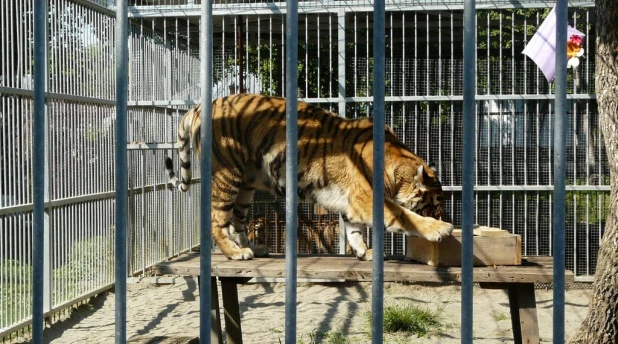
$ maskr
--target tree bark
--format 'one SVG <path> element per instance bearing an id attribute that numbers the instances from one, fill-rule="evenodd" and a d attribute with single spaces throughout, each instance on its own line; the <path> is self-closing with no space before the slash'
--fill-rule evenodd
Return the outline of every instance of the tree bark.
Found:
<path id="1" fill-rule="evenodd" d="M 597 31 L 597 45 L 595 78 L 597 99 L 602 133 L 603 133 L 610 170 L 611 195 L 608 216 L 604 235 L 601 244 L 591 299 L 587 316 L 577 331 L 570 339 L 568 343 L 578 343 L 613 344 L 618 343 L 618 0 L 596 0 Z"/>

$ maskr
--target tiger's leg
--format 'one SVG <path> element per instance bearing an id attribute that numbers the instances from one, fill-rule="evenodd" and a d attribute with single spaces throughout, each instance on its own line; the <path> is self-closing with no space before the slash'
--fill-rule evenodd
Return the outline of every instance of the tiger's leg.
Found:
<path id="1" fill-rule="evenodd" d="M 235 170 L 220 168 L 215 169 L 213 165 L 214 172 L 212 179 L 212 215 L 211 224 L 212 236 L 215 243 L 224 255 L 230 259 L 237 260 L 246 260 L 254 258 L 254 252 L 248 247 L 242 247 L 240 243 L 238 231 L 241 231 L 244 235 L 244 226 L 237 229 L 232 222 L 232 212 L 239 194 L 242 183 L 239 172 Z"/>
<path id="2" fill-rule="evenodd" d="M 247 186 L 243 184 L 240 188 L 232 213 L 231 225 L 229 226 L 228 237 L 243 248 L 251 248 L 254 253 L 255 257 L 266 257 L 269 253 L 267 247 L 263 245 L 252 245 L 247 236 L 246 227 L 246 217 L 255 192 L 255 188 Z"/>
<path id="3" fill-rule="evenodd" d="M 431 241 L 439 241 L 444 237 L 450 235 L 453 229 L 453 225 L 430 217 L 424 217 L 410 210 L 403 207 L 386 197 L 384 209 L 384 223 L 386 230 L 393 232 L 404 233 L 411 236 L 419 236 L 427 239 Z M 347 215 L 351 222 L 357 222 L 372 226 L 373 218 L 373 211 L 372 207 L 373 199 L 372 191 L 357 188 L 354 193 L 350 195 L 350 204 Z"/>
<path id="4" fill-rule="evenodd" d="M 343 220 L 346 233 L 346 238 L 350 246 L 358 259 L 367 261 L 372 259 L 372 250 L 368 248 L 366 244 L 363 239 L 363 231 L 365 231 L 368 226 L 363 223 L 354 223 L 350 222 L 346 215 L 342 215 Z"/>

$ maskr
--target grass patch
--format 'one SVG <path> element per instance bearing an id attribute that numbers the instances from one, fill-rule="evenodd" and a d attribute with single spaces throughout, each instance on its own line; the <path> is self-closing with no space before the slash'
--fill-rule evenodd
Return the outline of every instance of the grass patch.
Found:
<path id="1" fill-rule="evenodd" d="M 498 311 L 496 310 L 492 310 L 491 313 L 492 318 L 496 321 L 500 321 L 509 319 L 509 318 L 505 312 Z"/>
<path id="2" fill-rule="evenodd" d="M 323 331 L 315 330 L 309 334 L 309 341 L 306 343 L 302 335 L 301 336 L 298 341 L 298 344 L 316 344 L 320 343 L 325 344 L 347 344 L 348 342 L 347 338 L 342 332 L 336 331 Z"/>
<path id="3" fill-rule="evenodd" d="M 403 332 L 421 337 L 437 332 L 444 326 L 439 311 L 435 311 L 412 304 L 408 302 L 404 303 L 399 302 L 384 306 L 384 332 L 388 333 Z M 367 312 L 367 317 L 370 324 L 371 322 L 371 312 Z"/>

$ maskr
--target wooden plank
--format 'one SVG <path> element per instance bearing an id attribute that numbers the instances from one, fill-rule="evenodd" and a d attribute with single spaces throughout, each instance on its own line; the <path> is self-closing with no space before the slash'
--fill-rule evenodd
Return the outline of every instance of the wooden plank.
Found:
<path id="1" fill-rule="evenodd" d="M 220 309 L 219 304 L 218 291 L 216 277 L 211 277 L 211 343 L 223 344 L 223 339 L 221 325 Z"/>
<path id="2" fill-rule="evenodd" d="M 353 257 L 343 256 L 299 256 L 297 265 L 299 278 L 322 279 L 331 279 L 367 282 L 371 281 L 372 267 L 371 262 L 360 261 Z M 474 267 L 473 274 L 474 282 L 535 283 L 549 283 L 553 282 L 552 257 L 523 257 L 521 266 Z M 278 255 L 246 261 L 232 261 L 219 254 L 212 254 L 212 276 L 240 278 L 285 278 L 285 259 L 283 255 Z M 430 282 L 461 281 L 461 267 L 435 267 L 401 259 L 385 261 L 384 268 L 385 281 L 405 281 Z M 199 276 L 199 253 L 192 253 L 174 260 L 157 264 L 152 271 L 159 275 Z M 571 271 L 566 272 L 566 282 L 573 282 L 573 276 Z"/>
<path id="3" fill-rule="evenodd" d="M 231 344 L 242 344 L 242 334 L 240 314 L 238 297 L 237 286 L 237 281 L 229 278 L 220 278 L 222 292 L 222 296 L 224 312 L 224 316 L 226 332 L 226 343 Z"/>
<path id="4" fill-rule="evenodd" d="M 513 332 L 515 343 L 519 343 L 536 344 L 540 342 L 539 330 L 534 287 L 533 283 L 526 283 L 517 285 L 508 285 L 508 292 Z"/>
<path id="5" fill-rule="evenodd" d="M 478 284 L 481 289 L 503 290 L 505 290 L 508 288 L 508 284 L 504 283 L 492 282 L 482 282 Z"/>
<path id="6" fill-rule="evenodd" d="M 483 229 L 476 229 L 480 234 L 473 237 L 473 244 L 474 266 L 481 266 L 504 265 L 521 265 L 521 240 L 520 236 L 511 234 L 506 231 L 491 228 Z M 435 266 L 446 266 L 450 267 L 461 266 L 462 238 L 457 232 L 456 235 L 447 237 L 440 242 L 431 242 L 423 238 L 417 237 L 409 237 L 407 240 L 407 257 L 420 262 Z"/>

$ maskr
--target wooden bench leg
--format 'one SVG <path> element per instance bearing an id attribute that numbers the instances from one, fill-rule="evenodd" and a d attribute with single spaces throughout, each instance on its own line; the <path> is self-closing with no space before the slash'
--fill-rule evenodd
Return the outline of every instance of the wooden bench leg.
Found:
<path id="1" fill-rule="evenodd" d="M 218 291 L 216 277 L 211 277 L 211 339 L 211 343 L 223 344 L 223 339 L 221 325 L 221 316 L 220 318 Z M 201 281 L 198 275 L 198 292 Z"/>
<path id="2" fill-rule="evenodd" d="M 534 287 L 534 283 L 510 283 L 508 286 L 508 292 L 512 325 L 515 344 L 524 343 L 535 344 L 540 342 L 536 304 Z"/>
<path id="3" fill-rule="evenodd" d="M 220 278 L 221 284 L 224 313 L 226 336 L 226 342 L 229 344 L 242 344 L 242 334 L 237 285 L 238 281 L 234 279 L 224 278 Z"/>

